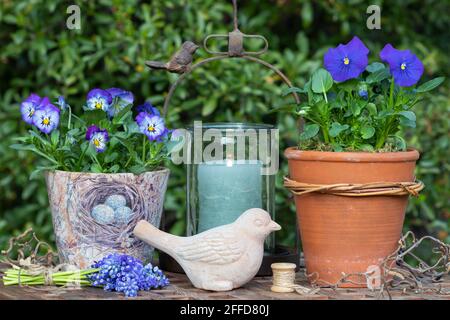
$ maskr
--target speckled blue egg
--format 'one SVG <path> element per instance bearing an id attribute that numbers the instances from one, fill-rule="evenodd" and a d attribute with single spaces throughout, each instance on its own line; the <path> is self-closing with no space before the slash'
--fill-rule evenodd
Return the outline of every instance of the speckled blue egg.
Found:
<path id="1" fill-rule="evenodd" d="M 131 221 L 132 217 L 132 210 L 128 207 L 124 206 L 126 207 L 121 207 L 115 210 L 114 215 L 116 224 L 127 224 Z"/>
<path id="2" fill-rule="evenodd" d="M 119 209 L 117 208 L 125 207 L 126 205 L 126 199 L 124 196 L 116 194 L 117 195 L 112 195 L 107 198 L 105 202 L 105 204 L 112 208 L 114 210 Z"/>
<path id="3" fill-rule="evenodd" d="M 92 209 L 91 215 L 93 219 L 97 222 L 101 224 L 111 224 L 113 223 L 115 218 L 114 214 L 114 210 L 110 207 L 106 205 L 101 204 L 96 206 Z"/>

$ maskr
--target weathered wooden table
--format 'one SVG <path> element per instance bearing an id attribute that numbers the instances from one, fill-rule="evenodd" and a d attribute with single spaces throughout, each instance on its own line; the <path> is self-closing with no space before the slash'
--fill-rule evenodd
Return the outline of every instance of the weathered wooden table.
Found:
<path id="1" fill-rule="evenodd" d="M 282 299 L 289 300 L 369 300 L 377 298 L 377 292 L 372 292 L 366 289 L 339 289 L 323 288 L 317 294 L 310 296 L 303 296 L 296 293 L 274 293 L 270 291 L 271 281 L 271 277 L 260 277 L 256 278 L 242 288 L 227 292 L 210 292 L 194 288 L 185 275 L 173 273 L 166 273 L 171 282 L 171 285 L 161 290 L 154 290 L 146 292 L 140 292 L 138 297 L 132 299 L 155 300 L 212 300 L 216 299 L 223 300 L 278 300 Z M 88 287 L 80 288 L 32 287 L 23 287 L 15 286 L 5 287 L 0 280 L 0 300 L 9 299 L 64 300 L 86 300 L 105 299 L 109 300 L 114 299 L 127 299 L 123 295 L 118 293 L 106 292 L 101 289 Z M 450 294 L 446 295 L 404 293 L 399 290 L 389 290 L 393 300 L 406 300 L 410 299 L 417 300 L 450 300 Z M 302 271 L 297 274 L 297 283 L 305 286 L 309 286 Z M 448 277 L 440 285 L 448 292 L 450 292 L 450 277 Z"/>

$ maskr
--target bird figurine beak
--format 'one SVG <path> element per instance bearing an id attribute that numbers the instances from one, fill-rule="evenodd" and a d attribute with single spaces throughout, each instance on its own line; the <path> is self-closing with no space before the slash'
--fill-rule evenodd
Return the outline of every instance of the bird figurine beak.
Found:
<path id="1" fill-rule="evenodd" d="M 281 230 L 281 226 L 280 225 L 273 221 L 271 221 L 269 225 L 271 231 L 276 231 Z"/>

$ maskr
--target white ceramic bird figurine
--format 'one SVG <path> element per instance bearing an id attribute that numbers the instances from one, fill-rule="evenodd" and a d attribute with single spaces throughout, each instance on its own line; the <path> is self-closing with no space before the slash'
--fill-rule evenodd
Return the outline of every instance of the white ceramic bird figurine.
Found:
<path id="1" fill-rule="evenodd" d="M 272 232 L 282 229 L 279 225 L 273 221 L 268 213 L 262 209 L 254 208 L 246 211 L 233 223 L 214 228 L 190 237 L 180 237 L 163 232 L 146 221 L 142 220 L 138 222 L 134 230 L 135 236 L 148 244 L 165 252 L 171 256 L 180 264 L 195 287 L 213 291 L 228 291 L 241 286 L 248 282 L 257 274 L 263 259 L 265 238 Z"/>

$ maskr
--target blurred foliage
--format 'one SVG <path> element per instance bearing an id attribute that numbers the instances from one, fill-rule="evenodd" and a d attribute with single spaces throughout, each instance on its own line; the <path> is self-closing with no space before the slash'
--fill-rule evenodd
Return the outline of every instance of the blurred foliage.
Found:
<path id="1" fill-rule="evenodd" d="M 161 106 L 170 84 L 176 79 L 176 75 L 146 70 L 144 60 L 167 60 L 186 39 L 201 43 L 206 35 L 231 31 L 231 1 L 203 0 L 145 1 L 121 0 L 75 1 L 81 7 L 81 30 L 68 30 L 65 23 L 68 16 L 65 9 L 73 2 L 54 0 L 1 0 L 0 7 L 0 248 L 11 235 L 33 226 L 41 238 L 53 240 L 51 220 L 43 178 L 30 181 L 28 176 L 40 162 L 31 154 L 10 149 L 11 138 L 24 133 L 27 127 L 20 121 L 19 102 L 31 92 L 54 97 L 61 93 L 72 106 L 81 108 L 90 87 L 120 87 L 136 93 L 138 103 L 149 97 L 155 105 Z M 450 2 L 438 0 L 350 0 L 346 1 L 278 0 L 265 1 L 249 0 L 241 3 L 239 18 L 242 31 L 251 34 L 261 34 L 269 38 L 270 48 L 263 58 L 283 70 L 296 85 L 303 86 L 312 71 L 321 66 L 323 55 L 327 48 L 346 42 L 357 34 L 373 52 L 377 52 L 388 42 L 399 48 L 410 48 L 424 61 L 426 72 L 423 81 L 439 75 L 449 76 L 450 66 L 450 40 L 448 36 Z M 268 114 L 269 110 L 282 102 L 280 94 L 285 87 L 280 79 L 262 66 L 246 61 L 235 59 L 210 64 L 190 75 L 177 91 L 169 113 L 170 127 L 188 126 L 193 120 L 214 121 L 241 121 L 276 123 L 280 129 L 281 153 L 284 148 L 298 142 L 298 130 L 296 121 L 288 114 Z M 405 229 L 412 229 L 420 234 L 431 233 L 450 242 L 449 119 L 449 80 L 417 108 L 418 126 L 414 132 L 407 132 L 409 145 L 415 146 L 423 154 L 416 173 L 428 186 L 419 198 L 410 202 Z M 185 169 L 168 164 L 172 172 L 165 205 L 167 226 L 173 233 L 182 234 L 185 228 Z M 282 187 L 282 176 L 287 173 L 286 161 L 282 160 L 277 180 L 277 219 L 285 229 L 276 236 L 289 246 L 295 243 L 295 211 L 292 198 Z M 366 29 L 366 8 L 372 4 L 382 5 L 382 30 Z M 260 44 L 252 41 L 246 48 L 256 50 Z M 203 50 L 198 50 L 198 59 L 208 56 Z"/>

